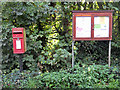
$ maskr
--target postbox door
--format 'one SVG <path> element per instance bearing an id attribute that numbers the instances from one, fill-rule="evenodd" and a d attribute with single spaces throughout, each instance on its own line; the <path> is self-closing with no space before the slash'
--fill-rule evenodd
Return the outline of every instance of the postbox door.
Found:
<path id="1" fill-rule="evenodd" d="M 21 53 L 24 53 L 25 52 L 24 49 L 24 42 L 23 38 L 13 38 L 13 41 L 14 53 L 19 53 L 17 54 Z"/>

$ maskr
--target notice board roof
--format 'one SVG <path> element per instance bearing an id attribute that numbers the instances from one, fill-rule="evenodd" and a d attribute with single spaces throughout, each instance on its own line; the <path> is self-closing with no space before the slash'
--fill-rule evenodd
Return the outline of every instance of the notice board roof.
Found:
<path id="1" fill-rule="evenodd" d="M 110 13 L 111 13 L 115 10 L 73 10 L 72 13 L 107 13 L 105 12 Z"/>

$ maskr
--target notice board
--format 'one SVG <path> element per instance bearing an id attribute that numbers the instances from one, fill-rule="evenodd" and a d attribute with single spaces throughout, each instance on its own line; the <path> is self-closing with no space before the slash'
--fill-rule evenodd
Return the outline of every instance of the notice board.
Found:
<path id="1" fill-rule="evenodd" d="M 113 10 L 100 10 L 98 11 L 72 11 L 73 15 L 73 40 L 112 40 L 112 14 Z"/>

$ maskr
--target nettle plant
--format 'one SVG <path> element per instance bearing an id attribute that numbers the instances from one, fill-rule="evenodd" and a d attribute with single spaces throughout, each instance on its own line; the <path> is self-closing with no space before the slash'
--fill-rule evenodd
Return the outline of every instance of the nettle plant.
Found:
<path id="1" fill-rule="evenodd" d="M 51 88 L 120 88 L 120 85 L 118 76 L 115 75 L 118 75 L 113 72 L 117 71 L 115 67 L 113 70 L 111 70 L 108 68 L 108 65 L 102 66 L 104 65 L 94 65 L 96 64 L 90 65 L 82 64 L 82 66 L 79 62 L 78 64 L 73 67 L 75 68 L 69 68 L 65 70 L 61 70 L 58 72 L 51 72 L 41 73 L 41 74 L 37 76 L 32 79 L 34 81 L 39 83 L 35 84 L 36 87 Z"/>

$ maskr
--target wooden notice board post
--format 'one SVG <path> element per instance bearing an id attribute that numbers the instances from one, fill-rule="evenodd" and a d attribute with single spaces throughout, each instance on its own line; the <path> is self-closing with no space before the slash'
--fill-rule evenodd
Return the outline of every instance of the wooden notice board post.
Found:
<path id="1" fill-rule="evenodd" d="M 108 64 L 110 68 L 110 64 L 111 48 L 112 32 L 112 16 L 113 10 L 104 10 L 92 11 L 88 11 L 84 10 L 86 11 L 72 11 L 73 15 L 73 23 L 72 21 L 73 25 L 73 31 L 72 46 L 72 67 L 74 67 L 74 41 L 79 41 L 84 40 L 88 41 L 93 40 L 109 40 L 109 51 Z"/>

